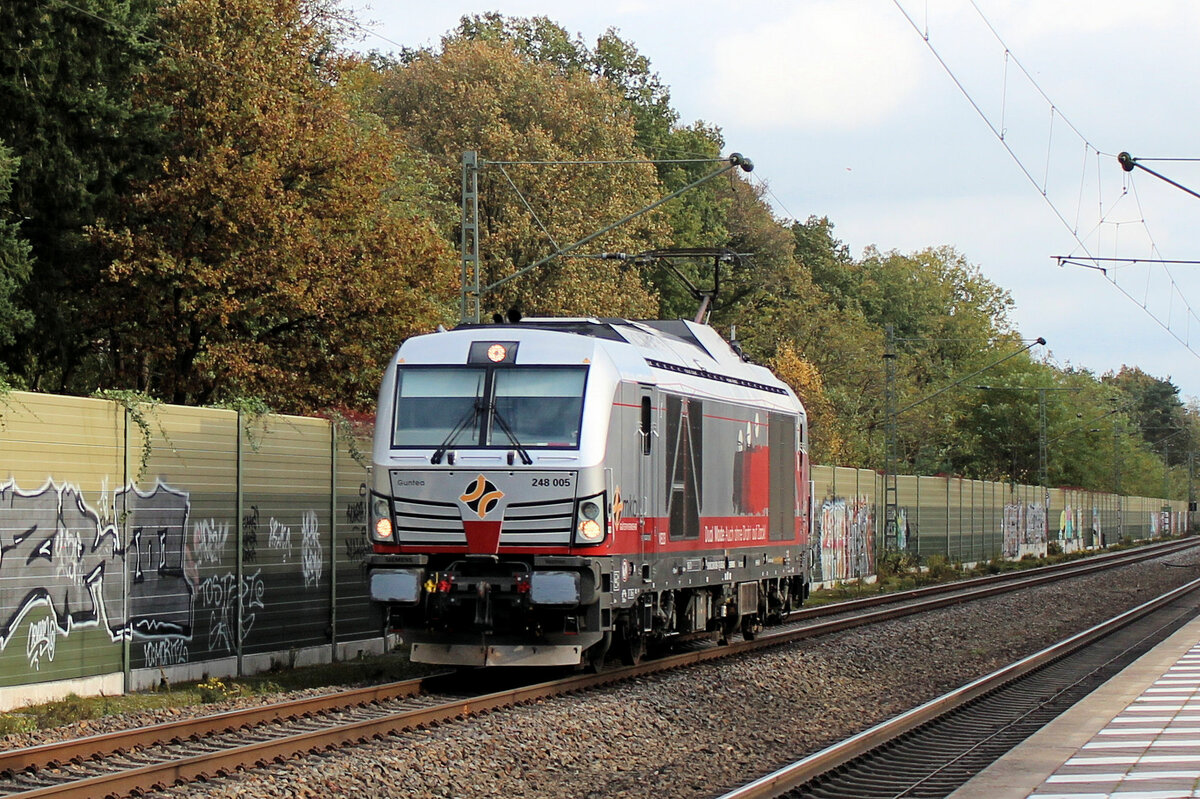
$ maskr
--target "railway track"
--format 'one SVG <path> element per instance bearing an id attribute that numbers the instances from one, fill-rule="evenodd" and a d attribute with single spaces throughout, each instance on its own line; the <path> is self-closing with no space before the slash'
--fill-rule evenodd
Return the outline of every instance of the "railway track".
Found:
<path id="1" fill-rule="evenodd" d="M 931 799 L 945 797 L 1200 613 L 1200 578 L 960 688 L 727 793 L 719 799 L 820 799 L 852 796 L 861 799 L 912 797 Z"/>
<path id="2" fill-rule="evenodd" d="M 352 691 L 19 750 L 0 754 L 0 794 L 27 797 L 119 796 L 215 776 L 411 729 L 626 680 L 636 677 L 907 615 L 1045 582 L 1161 556 L 1194 545 L 1186 541 L 1153 546 L 1057 566 L 800 611 L 773 634 L 689 651 L 634 666 L 529 685 L 498 686 L 477 681 L 479 691 L 463 696 L 463 680 L 442 675 Z"/>

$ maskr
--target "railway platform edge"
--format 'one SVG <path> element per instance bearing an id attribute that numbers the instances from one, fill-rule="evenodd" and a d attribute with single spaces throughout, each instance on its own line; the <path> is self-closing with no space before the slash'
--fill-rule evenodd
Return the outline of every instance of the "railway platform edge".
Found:
<path id="1" fill-rule="evenodd" d="M 1200 617 L 1191 621 L 1017 747 L 985 769 L 950 795 L 950 799 L 1021 799 L 1046 792 L 1045 781 L 1071 759 L 1079 756 L 1085 746 L 1200 642 Z"/>

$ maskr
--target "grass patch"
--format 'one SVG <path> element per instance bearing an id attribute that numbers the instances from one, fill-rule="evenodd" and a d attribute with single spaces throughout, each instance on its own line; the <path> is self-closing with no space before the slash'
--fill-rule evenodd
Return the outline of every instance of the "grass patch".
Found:
<path id="1" fill-rule="evenodd" d="M 163 683 L 158 690 L 115 696 L 82 697 L 72 694 L 61 700 L 31 705 L 0 715 L 0 735 L 33 732 L 113 715 L 204 705 L 241 697 L 268 696 L 289 691 L 328 687 L 349 687 L 411 679 L 435 671 L 428 667 L 410 663 L 406 655 L 398 653 L 380 656 L 367 657 L 336 663 L 293 668 L 282 665 L 260 674 L 236 678 L 208 677 L 201 682 L 172 685 Z"/>

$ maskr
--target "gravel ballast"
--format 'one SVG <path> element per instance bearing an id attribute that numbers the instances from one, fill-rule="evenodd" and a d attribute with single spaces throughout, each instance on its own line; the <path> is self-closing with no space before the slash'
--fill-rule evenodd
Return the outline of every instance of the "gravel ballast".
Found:
<path id="1" fill-rule="evenodd" d="M 487 715 L 237 774 L 230 778 L 172 789 L 166 794 L 191 797 L 485 797 L 711 797 L 957 687 L 1200 576 L 1200 553 L 1190 551 L 1143 563 L 781 647 Z M 23 738 L 48 741 L 45 734 Z"/>

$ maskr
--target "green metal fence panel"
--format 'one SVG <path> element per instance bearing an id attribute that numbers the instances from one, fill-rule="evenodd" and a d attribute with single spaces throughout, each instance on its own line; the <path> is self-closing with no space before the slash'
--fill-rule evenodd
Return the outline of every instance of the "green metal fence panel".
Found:
<path id="1" fill-rule="evenodd" d="M 335 562 L 336 574 L 336 633 L 338 642 L 358 640 L 382 633 L 384 621 L 380 608 L 369 600 L 366 572 L 366 561 L 372 550 L 367 534 L 366 488 L 370 453 L 369 442 L 360 442 L 344 436 L 338 441 Z"/>
<path id="2" fill-rule="evenodd" d="M 949 557 L 948 538 L 948 482 L 944 477 L 918 477 L 920 540 L 921 557 L 926 559 L 935 556 Z"/>
<path id="3" fill-rule="evenodd" d="M 918 525 L 918 509 L 919 503 L 918 478 L 914 476 L 902 475 L 897 477 L 897 524 L 899 540 L 898 550 L 919 555 L 919 545 L 920 539 Z"/>
<path id="4" fill-rule="evenodd" d="M 126 543 L 125 566 L 128 594 L 130 668 L 161 668 L 237 654 L 237 601 L 238 527 L 236 512 L 238 476 L 236 466 L 238 419 L 236 412 L 166 406 L 136 408 L 131 414 L 142 418 L 131 427 L 131 459 L 136 465 L 131 481 L 120 490 L 121 536 Z"/>
<path id="5" fill-rule="evenodd" d="M 243 449 L 243 502 L 246 515 L 255 520 L 254 546 L 244 546 L 247 562 L 243 590 L 249 597 L 243 610 L 244 653 L 263 653 L 331 644 L 332 618 L 329 596 L 331 566 L 329 540 L 332 479 L 330 424 L 322 420 L 276 416 L 251 449 Z"/>
<path id="6" fill-rule="evenodd" d="M 96 400 L 31 395 L 15 392 L 5 397 L 0 435 L 0 459 L 4 473 L 0 499 L 0 687 L 92 676 L 122 671 L 126 613 L 123 588 L 122 546 L 113 501 L 125 470 L 124 411 L 113 403 Z"/>

